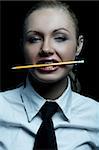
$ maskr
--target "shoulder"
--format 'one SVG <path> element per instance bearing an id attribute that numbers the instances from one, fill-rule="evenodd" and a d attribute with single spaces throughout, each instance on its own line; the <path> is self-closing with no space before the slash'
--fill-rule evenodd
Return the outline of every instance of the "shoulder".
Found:
<path id="1" fill-rule="evenodd" d="M 15 89 L 2 92 L 0 92 L 0 119 L 1 117 L 6 115 L 7 116 L 11 111 L 11 113 L 18 107 L 22 105 L 20 94 L 20 89 L 21 91 L 22 86 L 20 87 Z"/>
<path id="2" fill-rule="evenodd" d="M 72 96 L 75 100 L 76 103 L 77 101 L 78 106 L 80 104 L 81 106 L 81 104 L 85 106 L 88 106 L 89 108 L 89 106 L 96 109 L 97 107 L 99 110 L 99 102 L 96 101 L 96 100 L 86 96 L 80 94 L 75 92 L 72 92 Z"/>
<path id="3" fill-rule="evenodd" d="M 99 102 L 98 102 L 95 100 L 89 97 L 84 96 L 74 92 L 72 92 L 72 99 L 74 99 L 72 102 L 72 110 L 79 116 L 83 118 L 81 119 L 86 118 L 88 120 L 92 119 L 93 120 L 96 122 L 99 121 Z"/>
<path id="4" fill-rule="evenodd" d="M 5 125 L 18 122 L 22 120 L 22 115 L 24 111 L 24 108 L 22 100 L 20 94 L 21 96 L 21 91 L 23 88 L 23 86 L 21 86 L 15 89 L 10 90 L 2 92 L 0 92 L 0 124 L 1 126 L 3 122 L 3 125 Z"/>
<path id="5" fill-rule="evenodd" d="M 72 95 L 72 99 L 71 114 L 72 122 L 75 124 L 79 124 L 79 125 L 84 127 L 88 129 L 88 130 L 92 130 L 96 131 L 96 129 L 99 133 L 99 122 L 98 124 L 99 120 L 99 102 L 98 102 L 91 98 L 81 95 L 77 93 L 73 92 Z"/>
<path id="6" fill-rule="evenodd" d="M 14 101 L 19 98 L 20 94 L 20 88 L 22 87 L 20 87 L 15 89 L 4 91 L 5 92 L 0 92 L 0 102 L 5 101 L 3 100 L 10 102 L 14 100 Z"/>

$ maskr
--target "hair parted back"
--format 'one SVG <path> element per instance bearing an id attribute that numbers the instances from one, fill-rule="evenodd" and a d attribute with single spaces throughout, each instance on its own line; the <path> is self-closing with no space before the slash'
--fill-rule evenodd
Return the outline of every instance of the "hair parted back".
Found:
<path id="1" fill-rule="evenodd" d="M 30 14 L 34 12 L 35 11 L 45 8 L 55 8 L 62 9 L 64 12 L 69 14 L 74 24 L 75 29 L 76 33 L 75 31 L 76 35 L 76 38 L 78 41 L 79 33 L 78 20 L 75 14 L 71 9 L 69 5 L 68 5 L 66 1 L 49 0 L 48 0 L 45 0 L 41 1 L 34 1 L 33 5 L 29 11 L 27 13 L 25 17 L 23 29 L 23 37 L 26 29 L 26 21 Z M 80 93 L 81 89 L 81 87 L 76 75 L 73 71 L 70 71 L 69 75 L 71 82 L 71 86 L 73 91 L 78 92 Z"/>
<path id="2" fill-rule="evenodd" d="M 25 22 L 29 15 L 35 11 L 38 10 L 45 8 L 56 8 L 61 9 L 65 12 L 69 14 L 72 19 L 73 22 L 75 27 L 76 32 L 76 36 L 78 40 L 79 33 L 78 20 L 75 14 L 71 9 L 70 7 L 66 2 L 65 0 L 65 2 L 63 1 L 52 0 L 48 1 L 50 0 L 46 0 L 44 1 L 34 1 L 34 3 L 32 7 L 28 12 L 25 17 L 24 26 L 24 32 L 25 30 Z"/>

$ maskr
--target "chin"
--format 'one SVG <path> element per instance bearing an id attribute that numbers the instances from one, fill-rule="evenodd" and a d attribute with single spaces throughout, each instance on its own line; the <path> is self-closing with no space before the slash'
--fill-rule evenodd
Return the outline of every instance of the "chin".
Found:
<path id="1" fill-rule="evenodd" d="M 49 84 L 59 82 L 59 81 L 64 79 L 64 77 L 65 79 L 68 74 L 68 71 L 64 70 L 66 71 L 62 71 L 57 73 L 55 72 L 56 73 L 51 73 L 47 74 L 39 73 L 38 71 L 32 72 L 31 73 L 33 78 L 37 81 L 41 83 Z"/>

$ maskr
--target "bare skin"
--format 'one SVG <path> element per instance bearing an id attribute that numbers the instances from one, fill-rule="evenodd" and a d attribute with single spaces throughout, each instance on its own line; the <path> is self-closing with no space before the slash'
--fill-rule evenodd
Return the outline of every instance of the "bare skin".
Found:
<path id="1" fill-rule="evenodd" d="M 61 8 L 60 10 L 56 8 L 42 8 L 44 9 L 34 11 L 34 12 L 30 14 L 26 21 L 26 29 L 24 46 L 24 50 L 26 61 L 26 63 L 30 64 L 45 63 L 58 62 L 63 61 L 74 60 L 76 55 L 78 55 L 78 53 L 80 53 L 82 46 L 81 41 L 81 37 L 79 37 L 78 46 L 77 44 L 75 27 L 73 21 L 68 13 L 64 12 Z M 69 72 L 72 68 L 74 66 L 70 65 L 67 65 L 63 66 L 57 66 L 45 67 L 38 69 L 30 69 L 31 79 L 32 84 L 36 91 L 42 96 L 47 99 L 55 99 L 57 98 L 63 93 L 67 86 L 67 78 L 66 78 Z"/>

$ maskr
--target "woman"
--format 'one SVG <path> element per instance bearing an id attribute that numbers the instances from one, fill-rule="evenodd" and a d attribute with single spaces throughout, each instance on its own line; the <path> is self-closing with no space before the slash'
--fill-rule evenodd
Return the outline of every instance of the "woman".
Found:
<path id="1" fill-rule="evenodd" d="M 28 74 L 26 81 L 26 84 L 16 89 L 0 93 L 0 127 L 1 131 L 0 140 L 0 148 L 4 150 L 13 150 L 30 150 L 35 149 L 36 142 L 39 129 L 43 121 L 42 120 L 39 112 L 44 105 L 46 101 L 52 102 L 58 104 L 57 112 L 53 115 L 52 119 L 54 127 L 56 142 L 56 148 L 52 149 L 67 150 L 88 150 L 95 149 L 99 147 L 99 127 L 98 123 L 99 119 L 99 104 L 92 99 L 80 95 L 73 91 L 78 88 L 72 83 L 72 90 L 71 85 L 72 71 L 73 65 L 56 65 L 58 66 L 40 67 L 42 68 L 29 69 Z M 28 13 L 25 20 L 24 24 L 23 47 L 26 64 L 45 64 L 75 60 L 75 57 L 79 55 L 82 49 L 83 45 L 83 36 L 79 34 L 78 24 L 76 16 L 74 14 L 65 3 L 51 1 L 47 2 L 37 2 L 34 6 Z M 8 108 L 4 111 L 4 108 Z M 42 137 L 43 140 L 43 134 Z"/>

